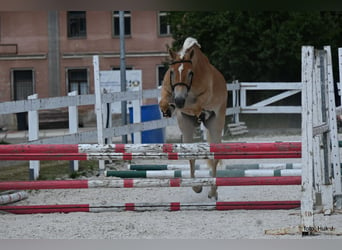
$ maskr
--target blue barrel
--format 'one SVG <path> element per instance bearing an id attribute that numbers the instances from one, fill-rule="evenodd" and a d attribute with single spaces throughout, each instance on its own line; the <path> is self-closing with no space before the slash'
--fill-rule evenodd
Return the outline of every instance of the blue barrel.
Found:
<path id="1" fill-rule="evenodd" d="M 142 143 L 165 143 L 165 137 L 164 132 L 165 128 L 161 128 L 157 129 L 150 130 L 144 131 L 142 131 L 141 136 Z M 141 120 L 142 122 L 155 120 L 160 120 L 161 116 L 158 104 L 154 104 L 152 105 L 142 105 L 141 108 Z M 129 115 L 130 123 L 133 123 L 133 109 L 131 106 L 129 109 Z M 134 144 L 133 136 L 132 134 L 132 141 Z"/>

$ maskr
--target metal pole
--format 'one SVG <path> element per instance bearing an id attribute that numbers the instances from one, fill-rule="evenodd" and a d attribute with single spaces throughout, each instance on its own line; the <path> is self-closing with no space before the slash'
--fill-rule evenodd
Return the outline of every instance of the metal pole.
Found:
<path id="1" fill-rule="evenodd" d="M 125 54 L 125 40 L 124 35 L 125 37 L 124 20 L 124 11 L 119 11 L 119 19 L 120 39 L 120 70 L 121 88 L 121 92 L 125 92 L 126 90 L 126 75 Z M 127 123 L 127 101 L 122 101 L 121 104 L 121 111 L 122 125 L 126 125 Z M 127 135 L 122 135 L 122 143 L 127 143 Z"/>

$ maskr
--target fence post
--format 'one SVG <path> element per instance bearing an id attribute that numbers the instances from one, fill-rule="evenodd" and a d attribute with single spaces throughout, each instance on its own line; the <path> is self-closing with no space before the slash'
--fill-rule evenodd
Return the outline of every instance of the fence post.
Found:
<path id="1" fill-rule="evenodd" d="M 241 87 L 238 88 L 240 89 L 237 89 L 233 90 L 232 94 L 233 100 L 233 108 L 240 107 L 240 91 Z M 235 123 L 239 123 L 240 122 L 239 117 L 239 113 L 241 112 L 236 112 L 235 114 L 234 112 L 233 118 L 234 116 L 234 121 Z M 239 83 L 238 80 L 234 80 L 233 83 L 233 84 L 237 84 Z"/>
<path id="2" fill-rule="evenodd" d="M 128 90 L 129 91 L 140 91 L 139 97 L 137 100 L 133 100 L 131 101 L 132 105 L 133 117 L 133 122 L 131 123 L 141 123 L 142 100 L 142 83 L 138 82 L 136 86 L 130 86 Z M 137 144 L 142 142 L 142 131 L 133 133 L 134 144 Z"/>
<path id="3" fill-rule="evenodd" d="M 310 228 L 314 228 L 313 205 L 313 161 L 312 157 L 313 153 L 313 109 L 312 105 L 313 103 L 314 61 L 314 48 L 311 46 L 303 46 L 302 49 L 302 120 L 302 186 L 301 209 L 301 213 L 302 235 L 310 234 Z"/>
<path id="4" fill-rule="evenodd" d="M 327 86 L 328 106 L 327 113 L 329 125 L 329 131 L 331 150 L 331 162 L 329 162 L 329 167 L 331 163 L 333 167 L 332 169 L 333 173 L 329 173 L 332 178 L 332 184 L 333 194 L 336 201 L 336 208 L 342 208 L 342 191 L 341 178 L 340 157 L 339 152 L 338 137 L 336 115 L 336 110 L 335 97 L 333 76 L 331 50 L 330 46 L 325 46 L 324 49 L 327 54 Z"/>
<path id="5" fill-rule="evenodd" d="M 32 141 L 40 139 L 39 138 L 39 124 L 38 111 L 36 110 L 32 110 L 28 111 L 28 133 L 29 131 L 28 137 L 28 141 Z M 39 176 L 40 165 L 40 161 L 31 161 L 33 160 L 29 161 L 29 179 L 32 180 L 36 180 Z M 33 94 L 33 95 L 28 96 L 28 100 L 37 99 L 38 95 L 37 94 Z"/>
<path id="6" fill-rule="evenodd" d="M 340 106 L 342 106 L 342 48 L 338 48 L 338 55 L 339 71 L 339 78 L 338 89 L 340 97 Z"/>
<path id="7" fill-rule="evenodd" d="M 97 126 L 97 132 L 98 144 L 104 145 L 103 124 L 104 126 L 103 119 L 102 105 L 100 83 L 99 60 L 99 56 L 93 56 L 94 77 L 95 100 L 95 107 Z M 99 169 L 100 175 L 104 175 L 105 164 L 104 160 L 100 160 L 99 163 Z"/>
<path id="8" fill-rule="evenodd" d="M 78 111 L 77 106 L 70 106 L 68 107 L 69 123 L 69 134 L 74 134 L 78 132 L 78 126 L 79 122 L 78 117 Z M 75 161 L 70 161 L 70 170 L 73 172 L 75 172 L 79 170 L 79 161 L 77 160 L 73 160 Z M 68 93 L 68 96 L 77 96 L 77 91 L 73 91 L 73 92 Z"/>

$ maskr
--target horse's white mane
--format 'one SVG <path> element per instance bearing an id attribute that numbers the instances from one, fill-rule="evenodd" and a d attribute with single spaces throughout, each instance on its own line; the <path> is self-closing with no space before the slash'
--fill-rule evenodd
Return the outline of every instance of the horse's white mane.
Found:
<path id="1" fill-rule="evenodd" d="M 186 51 L 194 45 L 196 45 L 200 48 L 201 47 L 197 40 L 195 38 L 189 37 L 184 41 L 183 46 L 180 52 L 179 53 L 181 59 L 183 59 L 185 55 Z"/>

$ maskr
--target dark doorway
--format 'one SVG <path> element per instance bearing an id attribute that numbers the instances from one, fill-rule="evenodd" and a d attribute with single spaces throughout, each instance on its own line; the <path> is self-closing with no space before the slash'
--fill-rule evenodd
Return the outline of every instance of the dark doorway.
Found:
<path id="1" fill-rule="evenodd" d="M 14 100 L 27 100 L 28 96 L 33 94 L 33 79 L 34 79 L 32 70 L 13 70 L 12 73 L 14 96 L 13 95 Z M 27 130 L 28 128 L 28 118 L 27 112 L 23 112 L 21 113 L 17 113 L 17 129 L 20 130 Z"/>

